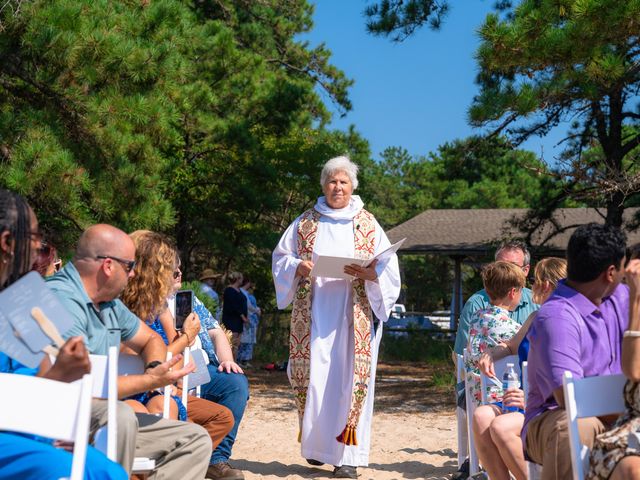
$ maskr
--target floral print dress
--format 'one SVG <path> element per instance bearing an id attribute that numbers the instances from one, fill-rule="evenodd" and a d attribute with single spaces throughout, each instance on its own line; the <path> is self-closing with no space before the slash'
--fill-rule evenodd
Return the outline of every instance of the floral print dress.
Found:
<path id="1" fill-rule="evenodd" d="M 590 454 L 590 468 L 585 478 L 587 480 L 596 480 L 609 479 L 616 466 L 624 457 L 632 455 L 640 457 L 640 383 L 633 382 L 628 380 L 624 388 L 624 394 L 626 410 L 618 419 L 612 428 L 602 433 L 597 436 Z"/>
<path id="2" fill-rule="evenodd" d="M 501 307 L 490 306 L 474 313 L 471 319 L 469 333 L 469 341 L 464 354 L 464 362 L 466 373 L 466 381 L 472 396 L 478 406 L 482 404 L 480 373 L 477 364 L 481 356 L 486 350 L 512 338 L 522 326 L 509 316 L 509 311 Z M 487 397 L 491 403 L 501 401 L 503 393 L 501 386 L 490 382 L 487 386 Z"/>

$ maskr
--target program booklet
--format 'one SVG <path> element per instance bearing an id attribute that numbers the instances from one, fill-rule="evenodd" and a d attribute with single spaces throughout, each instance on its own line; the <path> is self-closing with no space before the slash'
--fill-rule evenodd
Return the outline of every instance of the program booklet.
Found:
<path id="1" fill-rule="evenodd" d="M 376 259 L 381 263 L 389 259 L 402 245 L 407 238 L 403 238 L 374 257 L 365 260 L 346 257 L 324 256 L 320 255 L 316 260 L 310 274 L 313 277 L 322 277 L 343 279 L 352 280 L 354 277 L 344 272 L 344 267 L 348 265 L 355 264 L 365 267 L 369 265 Z"/>
<path id="2" fill-rule="evenodd" d="M 55 328 L 58 334 L 62 335 L 74 325 L 74 319 L 57 298 L 56 294 L 51 291 L 42 277 L 36 272 L 30 272 L 0 293 L 0 350 L 11 358 L 31 368 L 36 368 L 45 355 L 42 349 L 55 343 L 49 334 L 44 331 L 33 315 L 34 309 L 39 309 Z"/>

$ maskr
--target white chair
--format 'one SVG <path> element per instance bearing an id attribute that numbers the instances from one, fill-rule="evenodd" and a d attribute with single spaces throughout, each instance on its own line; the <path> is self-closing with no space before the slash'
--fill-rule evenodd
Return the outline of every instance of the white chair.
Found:
<path id="1" fill-rule="evenodd" d="M 583 418 L 622 413 L 625 409 L 623 389 L 626 381 L 625 375 L 609 375 L 574 379 L 571 372 L 565 371 L 563 378 L 563 387 L 565 407 L 567 415 L 569 431 L 569 438 L 573 475 L 573 480 L 583 480 L 586 471 L 589 463 L 589 448 L 581 444 L 579 434 L 577 420 Z"/>
<path id="2" fill-rule="evenodd" d="M 0 411 L 5 412 L 0 418 L 0 430 L 11 431 L 74 442 L 73 456 L 70 480 L 82 480 L 84 476 L 91 410 L 92 382 L 92 375 L 85 375 L 80 382 L 67 383 L 22 375 L 1 373 L 0 378 Z M 42 402 L 43 397 L 46 401 Z"/>
<path id="3" fill-rule="evenodd" d="M 468 448 L 469 442 L 467 429 L 466 416 L 465 410 L 456 406 L 457 430 L 458 458 L 458 468 L 461 467 L 468 455 Z M 456 378 L 457 384 L 465 380 L 465 373 L 463 359 L 462 355 L 456 353 Z"/>
<path id="4" fill-rule="evenodd" d="M 118 370 L 120 376 L 144 374 L 144 361 L 141 356 L 137 355 L 124 354 L 120 354 L 118 358 Z M 171 385 L 166 385 L 163 390 L 164 399 L 163 408 L 163 418 L 169 418 L 170 414 L 170 405 Z M 167 360 L 171 360 L 171 353 L 167 351 Z"/>
<path id="5" fill-rule="evenodd" d="M 472 422 L 474 412 L 476 408 L 476 403 L 473 398 L 470 390 L 470 386 L 469 382 L 466 382 L 466 371 L 465 373 L 465 395 L 466 413 L 467 427 L 468 445 L 469 467 L 469 472 L 470 476 L 479 473 L 480 470 L 478 458 L 474 440 Z"/>
<path id="6" fill-rule="evenodd" d="M 95 440 L 95 447 L 105 453 L 110 460 L 117 461 L 117 418 L 118 385 L 119 365 L 126 374 L 142 373 L 143 369 L 142 360 L 139 356 L 129 355 L 118 356 L 118 348 L 114 346 L 109 348 L 108 356 L 98 355 L 90 355 L 92 367 L 92 372 L 95 377 L 93 392 L 95 398 L 107 399 L 108 411 L 108 425 L 96 431 Z M 133 463 L 132 474 L 143 475 L 152 471 L 155 467 L 155 460 L 147 457 L 136 457 Z M 139 357 L 134 359 L 128 357 Z"/>
<path id="7" fill-rule="evenodd" d="M 466 396 L 467 418 L 467 424 L 469 443 L 468 449 L 469 453 L 469 469 L 470 475 L 474 475 L 480 471 L 480 467 L 476 449 L 472 426 L 473 416 L 476 407 L 476 403 L 473 399 L 468 385 L 465 386 Z M 504 358 L 495 363 L 494 368 L 499 378 L 501 377 L 507 363 L 514 363 L 514 367 L 518 367 L 518 358 L 515 354 Z M 480 377 L 482 405 L 488 403 L 486 392 L 487 386 L 487 377 L 481 373 Z M 516 369 L 519 374 L 519 368 L 516 368 Z"/>
<path id="8" fill-rule="evenodd" d="M 494 370 L 496 373 L 497 379 L 490 379 L 481 373 L 481 386 L 482 404 L 484 405 L 490 403 L 487 397 L 487 389 L 489 383 L 495 383 L 500 386 L 502 385 L 502 377 L 508 363 L 514 364 L 514 370 L 520 377 L 521 373 L 519 363 L 519 357 L 516 355 L 511 355 L 494 362 Z"/>

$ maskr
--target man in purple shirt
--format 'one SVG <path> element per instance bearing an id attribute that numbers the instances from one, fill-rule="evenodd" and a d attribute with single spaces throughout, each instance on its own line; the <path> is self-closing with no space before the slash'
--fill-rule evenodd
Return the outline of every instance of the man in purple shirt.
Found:
<path id="1" fill-rule="evenodd" d="M 629 294 L 626 285 L 619 285 L 623 277 L 626 240 L 624 233 L 614 227 L 592 223 L 579 227 L 570 238 L 567 250 L 568 271 L 566 280 L 561 282 L 553 294 L 539 310 L 529 332 L 530 348 L 528 359 L 529 365 L 529 392 L 522 436 L 526 454 L 532 461 L 543 465 L 542 480 L 571 478 L 571 464 L 567 425 L 562 386 L 563 372 L 568 370 L 577 378 L 621 373 L 621 343 L 628 321 Z M 605 429 L 599 418 L 586 418 L 578 421 L 582 442 L 590 447 L 596 435 Z"/>

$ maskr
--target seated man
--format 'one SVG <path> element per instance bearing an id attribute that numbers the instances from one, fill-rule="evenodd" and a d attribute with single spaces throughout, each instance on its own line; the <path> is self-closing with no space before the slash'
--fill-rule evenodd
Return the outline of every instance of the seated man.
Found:
<path id="1" fill-rule="evenodd" d="M 522 436 L 526 454 L 534 462 L 542 465 L 542 479 L 563 479 L 572 478 L 568 431 L 562 386 L 563 373 L 568 370 L 577 378 L 621 373 L 621 347 L 623 335 L 628 323 L 629 293 L 627 285 L 619 285 L 624 275 L 625 235 L 618 228 L 594 223 L 580 226 L 570 238 L 567 249 L 567 279 L 559 283 L 558 287 L 540 309 L 530 329 L 529 372 L 529 391 Z M 578 419 L 581 441 L 590 448 L 596 435 L 605 429 L 601 418 Z"/>
<path id="2" fill-rule="evenodd" d="M 118 298 L 130 278 L 135 262 L 135 246 L 127 233 L 108 225 L 96 225 L 87 229 L 80 237 L 74 257 L 60 272 L 48 280 L 48 285 L 75 319 L 75 324 L 65 336 L 81 336 L 91 354 L 107 355 L 109 346 L 118 346 L 122 342 L 143 357 L 146 363 L 145 374 L 122 376 L 118 378 L 118 392 L 119 398 L 172 384 L 193 370 L 193 364 L 174 371 L 169 369 L 182 359 L 180 355 L 165 363 L 166 346 L 160 337 L 128 310 Z M 134 458 L 138 456 L 154 458 L 157 466 L 150 478 L 204 478 L 211 450 L 211 441 L 206 431 L 198 425 L 159 418 L 152 415 L 136 414 L 124 403 L 118 401 L 118 461 L 130 472 Z M 92 432 L 107 423 L 107 401 L 94 400 L 92 407 Z"/>
<path id="3" fill-rule="evenodd" d="M 225 333 L 220 327 L 218 322 L 200 300 L 194 296 L 194 312 L 198 314 L 201 324 L 200 332 L 198 336 L 203 347 L 209 358 L 210 363 L 208 367 L 211 378 L 210 382 L 201 386 L 201 397 L 223 405 L 231 410 L 235 422 L 233 428 L 214 450 L 211 457 L 211 466 L 208 472 L 208 479 L 241 480 L 245 477 L 241 471 L 230 466 L 229 461 L 237 433 L 249 396 L 248 381 L 241 368 L 234 362 L 230 345 Z M 179 290 L 182 284 L 182 272 L 178 269 L 178 276 L 175 280 L 174 289 Z M 170 308 L 176 306 L 170 304 Z"/>

